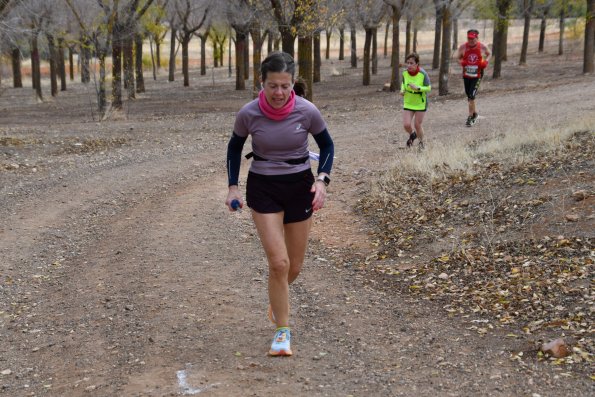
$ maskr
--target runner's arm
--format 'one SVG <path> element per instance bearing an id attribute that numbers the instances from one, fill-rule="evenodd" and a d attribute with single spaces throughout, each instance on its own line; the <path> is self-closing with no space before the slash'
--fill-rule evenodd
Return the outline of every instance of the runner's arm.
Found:
<path id="1" fill-rule="evenodd" d="M 228 144 L 227 153 L 227 162 L 228 182 L 228 186 L 237 186 L 238 184 L 241 161 L 241 155 L 243 147 L 248 137 L 241 137 L 235 134 L 234 132 L 231 137 Z"/>
<path id="2" fill-rule="evenodd" d="M 464 52 L 463 47 L 464 49 L 464 44 L 460 46 L 459 47 L 457 53 L 457 58 L 460 65 L 465 66 L 463 63 Z"/>
<path id="3" fill-rule="evenodd" d="M 486 45 L 482 44 L 482 49 L 484 53 L 485 54 L 484 59 L 488 63 L 491 56 L 491 53 Z"/>
<path id="4" fill-rule="evenodd" d="M 426 93 L 431 91 L 431 83 L 428 75 L 424 70 L 423 72 L 424 78 L 423 85 L 419 87 L 418 91 L 419 90 L 421 92 L 426 92 Z"/>
<path id="5" fill-rule="evenodd" d="M 317 171 L 318 174 L 325 173 L 328 175 L 330 175 L 333 163 L 334 153 L 334 144 L 332 139 L 326 127 L 323 131 L 313 136 L 320 150 L 320 157 Z"/>

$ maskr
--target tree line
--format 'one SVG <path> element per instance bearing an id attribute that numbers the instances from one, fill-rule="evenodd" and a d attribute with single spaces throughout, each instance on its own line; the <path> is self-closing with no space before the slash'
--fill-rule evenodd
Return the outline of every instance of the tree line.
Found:
<path id="1" fill-rule="evenodd" d="M 230 75 L 235 72 L 235 89 L 245 90 L 251 68 L 254 93 L 258 91 L 258 72 L 266 43 L 266 53 L 280 49 L 297 57 L 299 77 L 306 83 L 308 99 L 312 100 L 314 83 L 320 81 L 321 51 L 321 33 L 325 32 L 326 44 L 325 58 L 329 60 L 331 35 L 337 34 L 339 40 L 338 59 L 343 60 L 349 46 L 351 68 L 358 68 L 357 31 L 365 31 L 362 61 L 363 85 L 370 84 L 371 75 L 377 74 L 378 52 L 378 29 L 385 25 L 384 56 L 389 53 L 388 43 L 390 38 L 390 91 L 396 91 L 400 84 L 400 54 L 417 50 L 417 33 L 430 22 L 434 22 L 434 38 L 432 68 L 439 70 L 439 95 L 448 95 L 448 73 L 453 52 L 457 47 L 458 21 L 464 17 L 493 21 L 493 78 L 500 78 L 502 62 L 507 60 L 507 38 L 509 23 L 512 18 L 524 19 L 523 36 L 519 64 L 527 63 L 529 29 L 532 18 L 541 19 L 538 51 L 543 52 L 547 19 L 559 19 L 559 55 L 564 54 L 564 36 L 568 19 L 573 18 L 584 32 L 583 73 L 593 73 L 593 51 L 595 47 L 595 0 L 0 0 L 0 52 L 11 59 L 14 87 L 22 87 L 21 61 L 31 59 L 32 85 L 38 97 L 42 98 L 40 63 L 43 58 L 49 65 L 52 97 L 67 88 L 67 75 L 74 80 L 74 54 L 78 55 L 81 82 L 91 82 L 91 59 L 98 60 L 98 75 L 96 82 L 97 102 L 100 112 L 106 112 L 109 106 L 120 110 L 124 99 L 132 99 L 144 90 L 143 57 L 148 42 L 153 79 L 162 66 L 161 47 L 169 37 L 168 80 L 174 81 L 177 54 L 181 47 L 183 86 L 189 86 L 189 44 L 194 38 L 200 41 L 200 74 L 206 74 L 206 47 L 211 45 L 214 67 L 222 67 L 227 63 Z M 111 99 L 107 98 L 107 74 L 111 75 Z M 405 24 L 404 46 L 401 45 L 400 30 Z"/>

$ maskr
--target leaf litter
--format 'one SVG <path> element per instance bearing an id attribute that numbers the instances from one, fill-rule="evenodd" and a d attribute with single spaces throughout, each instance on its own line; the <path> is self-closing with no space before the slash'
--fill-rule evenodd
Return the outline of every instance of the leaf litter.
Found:
<path id="1" fill-rule="evenodd" d="M 496 329 L 503 330 L 510 337 L 528 341 L 533 355 L 512 352 L 512 358 L 522 364 L 528 356 L 552 365 L 565 365 L 569 370 L 593 378 L 592 366 L 595 347 L 593 340 L 593 320 L 595 312 L 595 291 L 593 229 L 593 155 L 595 147 L 593 131 L 578 132 L 563 146 L 547 152 L 534 149 L 533 155 L 523 157 L 523 161 L 509 162 L 486 156 L 475 163 L 472 172 L 450 169 L 444 164 L 441 178 L 399 173 L 380 181 L 378 189 L 359 200 L 356 210 L 371 221 L 377 252 L 365 259 L 363 266 L 373 271 L 401 292 L 436 302 L 451 316 L 468 320 L 470 330 L 486 335 Z M 555 357 L 548 345 L 554 340 L 569 344 L 568 351 Z"/>

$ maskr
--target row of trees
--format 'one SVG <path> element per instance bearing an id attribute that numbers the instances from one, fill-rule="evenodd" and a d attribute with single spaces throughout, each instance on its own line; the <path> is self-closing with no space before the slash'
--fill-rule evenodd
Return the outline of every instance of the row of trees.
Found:
<path id="1" fill-rule="evenodd" d="M 40 58 L 47 58 L 50 67 L 51 95 L 58 95 L 58 78 L 61 91 L 66 89 L 66 69 L 65 58 L 69 60 L 70 79 L 74 79 L 73 54 L 77 53 L 81 69 L 81 81 L 89 83 L 92 76 L 90 62 L 94 58 L 98 61 L 97 93 L 99 110 L 105 112 L 108 105 L 107 90 L 108 61 L 111 60 L 111 107 L 122 108 L 123 95 L 132 100 L 136 93 L 144 91 L 143 61 L 144 43 L 149 43 L 154 79 L 161 64 L 160 47 L 169 33 L 169 80 L 174 81 L 176 54 L 181 46 L 183 85 L 189 86 L 189 42 L 195 38 L 200 40 L 200 74 L 206 74 L 206 45 L 211 43 L 214 67 L 223 66 L 226 46 L 229 58 L 235 52 L 235 61 L 227 60 L 228 66 L 235 65 L 236 89 L 244 91 L 252 63 L 254 93 L 258 90 L 258 72 L 265 43 L 268 52 L 279 48 L 293 55 L 297 52 L 299 76 L 306 82 L 311 100 L 314 83 L 320 80 L 321 50 L 321 31 L 326 33 L 326 58 L 329 58 L 331 34 L 337 33 L 339 38 L 339 59 L 344 59 L 346 30 L 350 32 L 351 67 L 358 67 L 356 32 L 363 29 L 365 36 L 363 55 L 363 85 L 369 85 L 371 74 L 376 74 L 378 56 L 377 35 L 379 26 L 385 25 L 384 55 L 388 53 L 388 36 L 392 36 L 390 90 L 396 90 L 400 83 L 401 21 L 405 23 L 405 53 L 416 50 L 417 32 L 429 20 L 436 21 L 432 67 L 439 70 L 439 95 L 448 95 L 448 79 L 452 52 L 457 46 L 458 21 L 463 15 L 492 20 L 494 25 L 492 41 L 494 57 L 493 78 L 500 78 L 502 61 L 506 59 L 508 25 L 510 18 L 521 16 L 526 20 L 519 63 L 526 63 L 530 22 L 533 17 L 542 19 L 538 51 L 543 51 L 547 18 L 557 16 L 560 22 L 559 54 L 563 54 L 563 41 L 566 18 L 584 16 L 584 73 L 592 73 L 595 38 L 594 0 L 0 0 L 0 49 L 12 59 L 14 86 L 22 86 L 20 59 L 31 57 L 33 87 L 41 99 Z"/>

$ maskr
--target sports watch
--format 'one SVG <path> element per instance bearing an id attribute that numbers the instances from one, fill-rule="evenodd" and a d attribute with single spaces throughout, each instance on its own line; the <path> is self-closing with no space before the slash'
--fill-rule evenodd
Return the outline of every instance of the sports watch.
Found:
<path id="1" fill-rule="evenodd" d="M 318 181 L 322 181 L 325 185 L 326 186 L 328 186 L 330 182 L 330 178 L 328 176 L 324 175 L 319 175 L 316 180 Z"/>

